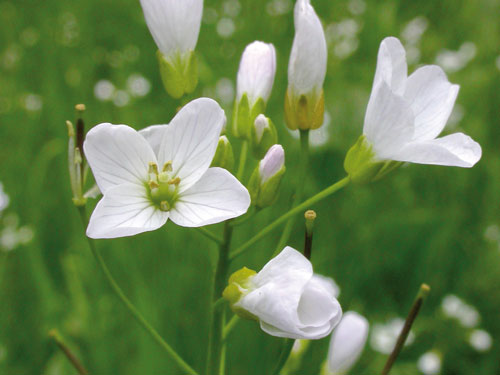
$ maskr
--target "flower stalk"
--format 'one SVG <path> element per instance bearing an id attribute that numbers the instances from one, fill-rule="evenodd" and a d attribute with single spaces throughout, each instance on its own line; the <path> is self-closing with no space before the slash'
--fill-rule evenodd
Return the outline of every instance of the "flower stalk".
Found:
<path id="1" fill-rule="evenodd" d="M 49 332 L 50 338 L 54 340 L 55 343 L 63 353 L 78 373 L 80 375 L 87 375 L 89 374 L 87 370 L 64 342 L 58 331 L 54 329 Z"/>

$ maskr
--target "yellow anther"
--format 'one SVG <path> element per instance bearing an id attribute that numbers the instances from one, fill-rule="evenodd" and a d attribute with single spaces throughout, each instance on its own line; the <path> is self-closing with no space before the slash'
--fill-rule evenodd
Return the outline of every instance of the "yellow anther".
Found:
<path id="1" fill-rule="evenodd" d="M 155 189 L 159 188 L 159 184 L 155 181 L 151 181 L 153 180 L 149 181 L 149 185 L 150 189 Z"/>
<path id="2" fill-rule="evenodd" d="M 153 162 L 149 162 L 149 173 L 153 173 L 157 175 L 159 174 L 158 169 L 158 168 L 157 164 Z"/>
<path id="3" fill-rule="evenodd" d="M 160 210 L 163 211 L 168 211 L 170 210 L 170 206 L 168 202 L 166 201 L 161 201 L 160 204 Z"/>
<path id="4" fill-rule="evenodd" d="M 169 185 L 177 185 L 175 186 L 179 185 L 179 184 L 181 181 L 179 177 L 176 177 L 176 178 L 169 181 L 168 182 Z"/>
<path id="5" fill-rule="evenodd" d="M 169 161 L 165 163 L 162 170 L 164 172 L 168 172 L 172 171 L 172 163 L 173 162 Z"/>

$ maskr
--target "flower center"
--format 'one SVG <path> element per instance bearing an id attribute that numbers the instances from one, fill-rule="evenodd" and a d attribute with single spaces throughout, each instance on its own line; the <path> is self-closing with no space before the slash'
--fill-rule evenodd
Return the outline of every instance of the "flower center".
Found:
<path id="1" fill-rule="evenodd" d="M 149 196 L 153 204 L 162 211 L 167 211 L 171 210 L 178 199 L 178 190 L 180 181 L 181 181 L 179 177 L 172 178 L 171 174 L 172 170 L 172 162 L 170 161 L 165 163 L 160 173 L 157 164 L 153 162 L 149 162 L 149 180 L 147 184 Z"/>

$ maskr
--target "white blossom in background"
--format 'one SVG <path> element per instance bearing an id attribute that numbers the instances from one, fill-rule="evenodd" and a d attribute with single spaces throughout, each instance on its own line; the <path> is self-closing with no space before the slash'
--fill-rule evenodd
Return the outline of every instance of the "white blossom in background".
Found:
<path id="1" fill-rule="evenodd" d="M 203 0 L 140 0 L 146 22 L 155 42 L 163 56 L 167 59 L 174 59 L 178 53 L 182 58 L 188 53 L 194 50 L 197 43 L 200 27 L 203 8 Z"/>
<path id="2" fill-rule="evenodd" d="M 33 239 L 34 233 L 32 228 L 27 225 L 19 227 L 19 218 L 15 213 L 10 213 L 3 218 L 2 223 L 3 228 L 1 228 L 0 233 L 0 249 L 4 251 L 11 251 L 15 249 L 19 246 L 28 244 Z"/>
<path id="3" fill-rule="evenodd" d="M 322 125 L 324 109 L 323 83 L 326 75 L 327 55 L 327 46 L 322 24 L 309 0 L 297 0 L 294 11 L 295 34 L 288 66 L 288 86 L 285 101 L 285 118 L 287 126 L 292 130 L 299 129 L 303 130 L 316 129 Z"/>
<path id="4" fill-rule="evenodd" d="M 140 74 L 135 73 L 129 76 L 127 80 L 127 87 L 128 91 L 132 96 L 137 97 L 144 97 L 150 92 L 151 88 L 151 84 L 149 80 Z"/>
<path id="5" fill-rule="evenodd" d="M 258 320 L 262 329 L 267 333 L 274 336 L 298 339 L 319 339 L 328 335 L 341 320 L 342 312 L 340 305 L 335 297 L 336 290 L 332 280 L 325 277 L 320 277 L 314 274 L 311 263 L 301 253 L 290 247 L 285 247 L 279 255 L 269 261 L 259 273 L 244 268 L 231 276 L 228 286 L 224 292 L 224 297 L 230 301 L 232 309 L 240 315 Z"/>
<path id="6" fill-rule="evenodd" d="M 5 193 L 3 186 L 3 185 L 0 181 L 0 215 L 4 209 L 8 207 L 10 200 L 9 196 Z"/>
<path id="7" fill-rule="evenodd" d="M 399 318 L 395 318 L 384 324 L 374 324 L 371 332 L 370 341 L 370 345 L 372 348 L 374 350 L 384 354 L 390 354 L 395 346 L 397 339 L 404 325 L 404 319 Z M 405 342 L 405 346 L 412 344 L 415 338 L 415 336 L 411 330 Z"/>
<path id="8" fill-rule="evenodd" d="M 486 352 L 491 348 L 493 340 L 491 336 L 487 331 L 479 329 L 474 329 L 471 333 L 469 337 L 469 343 L 476 351 L 481 352 Z"/>
<path id="9" fill-rule="evenodd" d="M 247 93 L 250 109 L 256 102 L 260 98 L 267 102 L 271 93 L 274 81 L 276 69 L 276 53 L 273 45 L 259 41 L 255 41 L 246 47 L 242 55 L 237 76 L 237 101 L 241 100 L 243 94 Z"/>
<path id="10" fill-rule="evenodd" d="M 208 168 L 214 156 L 225 117 L 224 112 L 215 101 L 207 98 L 200 98 L 189 103 L 180 110 L 169 125 L 152 126 L 139 132 L 125 125 L 99 124 L 88 132 L 84 145 L 84 151 L 97 183 L 103 195 L 91 216 L 86 234 L 92 238 L 112 238 L 132 235 L 157 229 L 166 223 L 169 218 L 178 225 L 189 227 L 197 227 L 220 222 L 240 215 L 246 212 L 250 203 L 250 197 L 245 187 L 224 168 Z"/>
<path id="11" fill-rule="evenodd" d="M 349 371 L 359 358 L 365 346 L 368 336 L 369 324 L 365 317 L 353 311 L 349 311 L 344 314 L 342 319 L 332 334 L 330 341 L 328 356 L 328 368 L 331 373 L 337 375 L 345 374 Z"/>
<path id="12" fill-rule="evenodd" d="M 103 101 L 107 101 L 112 100 L 116 90 L 114 85 L 113 84 L 113 83 L 108 80 L 100 80 L 95 84 L 94 89 L 94 96 L 99 100 Z"/>
<path id="13" fill-rule="evenodd" d="M 442 361 L 440 356 L 436 353 L 432 351 L 424 353 L 418 360 L 417 366 L 420 371 L 425 375 L 438 375 L 441 370 L 441 365 Z"/>
<path id="14" fill-rule="evenodd" d="M 439 138 L 436 138 L 443 130 L 453 108 L 459 89 L 458 85 L 451 84 L 440 67 L 431 65 L 421 67 L 408 77 L 405 51 L 398 38 L 390 37 L 383 40 L 380 46 L 374 82 L 366 113 L 363 131 L 367 147 L 373 152 L 373 159 L 380 161 L 390 160 L 415 163 L 465 167 L 472 167 L 481 157 L 481 146 L 466 135 L 459 132 Z"/>
<path id="15" fill-rule="evenodd" d="M 478 311 L 473 306 L 466 303 L 461 299 L 454 295 L 446 295 L 443 300 L 441 307 L 444 314 L 448 317 L 456 319 L 461 323 L 461 325 L 467 328 L 472 328 L 478 325 L 480 321 L 480 316 Z"/>
<path id="16" fill-rule="evenodd" d="M 477 51 L 476 45 L 472 42 L 464 42 L 457 51 L 453 51 L 445 49 L 439 52 L 436 58 L 436 63 L 443 67 L 444 70 L 450 73 L 456 72 L 463 69 L 475 56 Z"/>

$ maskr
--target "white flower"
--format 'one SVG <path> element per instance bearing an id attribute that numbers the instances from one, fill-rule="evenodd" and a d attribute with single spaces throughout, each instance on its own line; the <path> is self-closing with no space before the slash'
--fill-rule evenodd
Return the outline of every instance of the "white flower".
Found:
<path id="1" fill-rule="evenodd" d="M 302 95 L 312 95 L 317 98 L 321 93 L 326 72 L 327 56 L 327 46 L 322 24 L 310 3 L 310 0 L 297 0 L 294 11 L 295 31 L 295 35 L 292 47 L 288 69 L 288 79 L 290 95 L 294 97 L 299 97 Z"/>
<path id="2" fill-rule="evenodd" d="M 203 0 L 140 0 L 148 27 L 161 53 L 167 58 L 173 58 L 177 53 L 183 56 L 190 51 L 194 50 L 197 43 L 200 27 L 203 8 Z"/>
<path id="3" fill-rule="evenodd" d="M 249 108 L 252 108 L 256 101 L 261 97 L 266 103 L 269 98 L 273 85 L 276 69 L 276 55 L 274 46 L 260 41 L 255 41 L 247 46 L 242 54 L 237 77 L 237 101 L 239 102 L 243 94 L 247 94 L 249 102 Z"/>
<path id="4" fill-rule="evenodd" d="M 364 317 L 354 311 L 349 311 L 344 314 L 342 319 L 332 335 L 330 342 L 328 357 L 328 366 L 330 371 L 334 374 L 345 374 L 355 364 L 362 352 L 366 343 L 368 335 L 369 325 L 368 321 Z"/>
<path id="5" fill-rule="evenodd" d="M 342 316 L 342 311 L 340 305 L 336 299 L 333 281 L 327 278 L 314 275 L 311 263 L 302 254 L 290 247 L 286 247 L 278 256 L 269 261 L 259 273 L 251 275 L 248 269 L 241 270 L 245 277 L 238 277 L 237 272 L 232 276 L 229 285 L 224 294 L 232 303 L 232 308 L 237 312 L 241 311 L 259 320 L 261 328 L 267 333 L 274 336 L 298 339 L 317 339 L 327 336 L 339 322 Z"/>
<path id="6" fill-rule="evenodd" d="M 214 100 L 202 98 L 190 102 L 180 110 L 169 125 L 156 125 L 138 132 L 125 125 L 100 124 L 89 131 L 84 144 L 85 154 L 103 196 L 92 214 L 87 231 L 88 236 L 94 238 L 112 238 L 132 235 L 156 229 L 165 224 L 168 218 L 180 226 L 197 227 L 215 223 L 241 215 L 247 211 L 250 201 L 248 190 L 232 175 L 222 168 L 208 168 L 214 155 L 225 118 L 224 112 Z"/>
<path id="7" fill-rule="evenodd" d="M 283 169 L 284 165 L 285 157 L 284 150 L 282 146 L 278 144 L 271 147 L 267 152 L 264 158 L 259 163 L 259 171 L 261 179 L 261 186 Z"/>
<path id="8" fill-rule="evenodd" d="M 436 138 L 443 130 L 451 112 L 460 87 L 450 83 L 441 67 L 430 65 L 419 68 L 408 77 L 405 51 L 398 38 L 390 37 L 383 40 L 379 50 L 376 71 L 371 95 L 366 113 L 363 130 L 366 140 L 373 150 L 375 159 L 430 164 L 465 167 L 471 167 L 481 158 L 481 147 L 468 136 L 461 133 L 450 134 L 441 138 Z"/>

